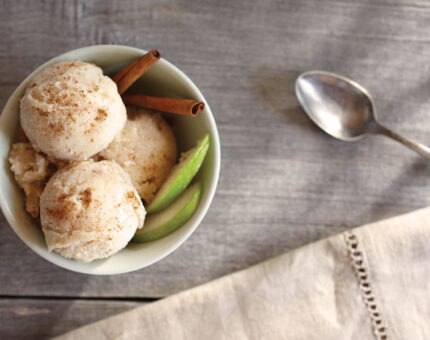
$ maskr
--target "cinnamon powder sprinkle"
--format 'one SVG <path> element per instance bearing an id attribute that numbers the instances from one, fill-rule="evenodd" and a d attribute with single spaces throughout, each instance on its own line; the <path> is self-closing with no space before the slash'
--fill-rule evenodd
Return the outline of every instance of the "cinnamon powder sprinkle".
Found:
<path id="1" fill-rule="evenodd" d="M 63 203 L 64 202 L 72 195 L 69 194 L 61 194 L 58 198 L 59 202 Z"/>
<path id="2" fill-rule="evenodd" d="M 50 129 L 52 129 L 54 133 L 59 134 L 63 132 L 64 132 L 64 127 L 63 125 L 59 123 L 55 124 L 53 123 L 49 123 L 49 125 L 48 125 Z"/>
<path id="3" fill-rule="evenodd" d="M 131 202 L 134 210 L 138 210 L 140 206 L 140 202 L 133 191 L 128 191 L 126 195 L 127 199 Z"/>
<path id="4" fill-rule="evenodd" d="M 36 108 L 36 110 L 39 114 L 41 116 L 48 116 L 49 114 L 49 112 L 42 110 L 38 108 Z"/>
<path id="5" fill-rule="evenodd" d="M 98 113 L 96 117 L 95 118 L 96 121 L 104 121 L 107 117 L 107 112 L 103 109 L 98 109 L 97 113 Z"/>
<path id="6" fill-rule="evenodd" d="M 95 127 L 95 125 L 96 124 L 92 123 L 90 124 L 90 128 L 84 131 L 84 134 L 88 134 L 91 133 L 92 129 L 96 128 Z"/>
<path id="7" fill-rule="evenodd" d="M 47 208 L 47 213 L 57 220 L 65 220 L 69 219 L 71 214 L 75 211 L 76 205 L 75 203 L 67 200 L 64 200 L 61 205 L 57 208 Z"/>
<path id="8" fill-rule="evenodd" d="M 92 201 L 92 193 L 90 188 L 86 188 L 85 190 L 79 193 L 79 198 L 83 203 L 85 208 L 88 208 Z"/>

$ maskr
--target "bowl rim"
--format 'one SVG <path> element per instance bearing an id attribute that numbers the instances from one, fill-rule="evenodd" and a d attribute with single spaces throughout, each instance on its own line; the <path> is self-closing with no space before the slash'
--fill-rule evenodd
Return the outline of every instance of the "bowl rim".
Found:
<path id="1" fill-rule="evenodd" d="M 10 227 L 24 244 L 40 256 L 47 261 L 70 271 L 84 274 L 97 275 L 110 275 L 123 274 L 145 268 L 161 260 L 169 255 L 181 246 L 199 226 L 207 212 L 214 197 L 219 178 L 221 157 L 221 150 L 219 136 L 216 123 L 209 105 L 201 92 L 191 79 L 179 68 L 162 57 L 158 62 L 180 77 L 183 82 L 188 86 L 197 98 L 205 103 L 205 110 L 209 126 L 209 131 L 211 138 L 211 146 L 213 150 L 214 159 L 213 166 L 213 174 L 207 186 L 205 188 L 207 195 L 205 200 L 202 199 L 199 204 L 200 209 L 193 215 L 193 223 L 183 235 L 163 252 L 142 265 L 131 266 L 124 270 L 108 270 L 101 272 L 95 272 L 84 266 L 74 267 L 69 267 L 66 261 L 60 261 L 54 256 L 50 256 L 50 252 L 45 252 L 40 249 L 26 240 L 23 234 L 15 224 L 19 223 L 7 206 L 5 197 L 2 190 L 0 190 L 0 207 Z M 73 53 L 81 53 L 87 50 L 102 49 L 119 49 L 125 51 L 132 51 L 142 55 L 148 52 L 143 49 L 124 45 L 106 44 L 99 44 L 82 47 L 65 52 L 48 60 L 34 70 L 23 80 L 19 84 L 11 94 L 8 99 L 0 115 L 0 126 L 6 115 L 5 113 L 11 104 L 12 100 L 25 84 L 40 71 L 52 63 L 55 59 L 59 59 Z"/>

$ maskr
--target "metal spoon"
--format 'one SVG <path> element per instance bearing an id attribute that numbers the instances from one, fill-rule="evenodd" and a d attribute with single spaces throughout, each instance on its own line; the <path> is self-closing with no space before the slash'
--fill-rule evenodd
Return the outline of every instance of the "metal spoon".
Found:
<path id="1" fill-rule="evenodd" d="M 406 138 L 380 124 L 377 119 L 372 97 L 367 90 L 355 82 L 349 79 L 336 74 L 322 71 L 311 71 L 302 74 L 297 78 L 295 88 L 298 99 L 302 107 L 309 116 L 322 130 L 336 138 L 346 141 L 356 141 L 370 134 L 380 134 L 391 138 L 403 144 L 428 159 L 430 159 L 430 148 L 424 145 Z"/>

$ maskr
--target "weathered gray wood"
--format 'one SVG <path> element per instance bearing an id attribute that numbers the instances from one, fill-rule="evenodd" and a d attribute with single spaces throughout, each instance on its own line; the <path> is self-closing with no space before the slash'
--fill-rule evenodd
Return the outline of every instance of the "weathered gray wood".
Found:
<path id="1" fill-rule="evenodd" d="M 266 1 L 209 1 L 205 2 L 127 1 L 2 1 L 0 16 L 0 105 L 4 103 L 17 84 L 38 65 L 55 55 L 80 46 L 105 43 L 130 45 L 148 49 L 157 46 L 165 57 L 185 71 L 198 85 L 206 97 L 216 117 L 222 142 L 222 172 L 215 201 L 198 231 L 178 250 L 165 260 L 146 269 L 120 276 L 93 277 L 67 272 L 44 261 L 24 246 L 0 217 L 0 295 L 104 296 L 123 296 L 162 297 L 213 279 L 353 226 L 413 210 L 430 204 L 429 183 L 430 164 L 403 147 L 381 137 L 369 138 L 358 143 L 338 142 L 320 132 L 304 115 L 294 95 L 294 80 L 301 72 L 312 69 L 325 69 L 352 77 L 368 88 L 374 96 L 381 120 L 404 134 L 430 144 L 430 72 L 430 3 L 423 1 Z"/>
<path id="2" fill-rule="evenodd" d="M 116 301 L 60 300 L 40 300 L 18 299 L 0 299 L 0 335 L 2 339 L 47 339 L 64 333 L 76 328 L 131 309 L 143 305 L 143 303 L 134 302 Z"/>

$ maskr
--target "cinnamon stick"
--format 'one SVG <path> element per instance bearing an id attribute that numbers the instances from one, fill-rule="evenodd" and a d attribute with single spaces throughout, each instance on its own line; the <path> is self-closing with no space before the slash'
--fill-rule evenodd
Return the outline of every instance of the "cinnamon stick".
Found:
<path id="1" fill-rule="evenodd" d="M 112 80 L 116 83 L 118 83 L 131 69 L 138 61 L 138 60 L 143 57 L 140 57 L 136 59 L 129 64 L 112 77 Z"/>
<path id="2" fill-rule="evenodd" d="M 151 49 L 148 53 L 137 59 L 123 69 L 114 76 L 113 79 L 117 84 L 119 94 L 123 94 L 134 82 L 152 66 L 161 58 L 161 53 L 156 49 Z"/>
<path id="3" fill-rule="evenodd" d="M 156 110 L 171 113 L 183 115 L 188 116 L 195 116 L 204 110 L 205 106 L 203 102 L 197 100 L 185 99 L 158 97 L 144 95 L 138 94 L 127 94 L 122 96 L 124 104 L 138 106 Z"/>

